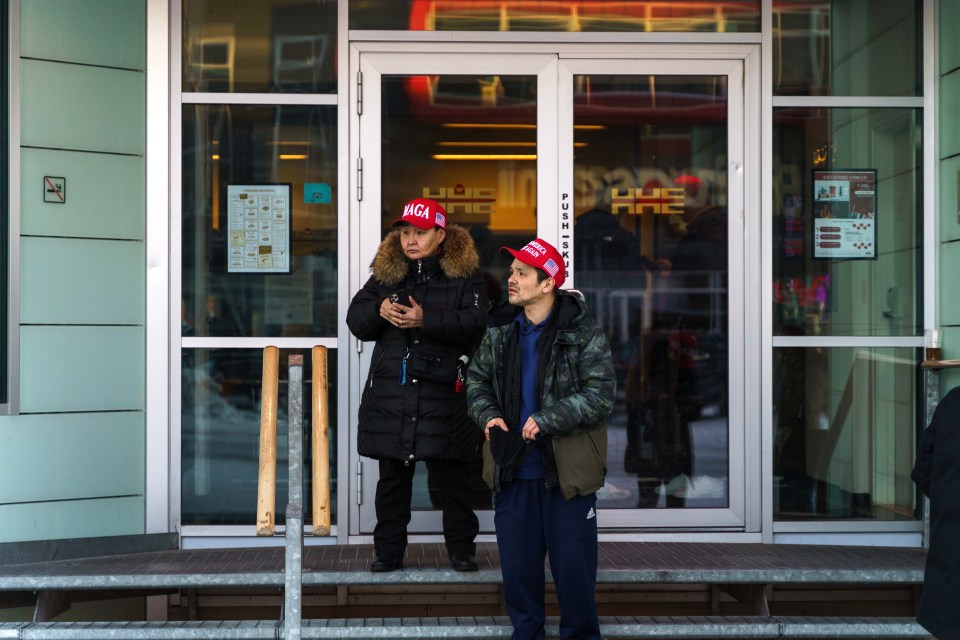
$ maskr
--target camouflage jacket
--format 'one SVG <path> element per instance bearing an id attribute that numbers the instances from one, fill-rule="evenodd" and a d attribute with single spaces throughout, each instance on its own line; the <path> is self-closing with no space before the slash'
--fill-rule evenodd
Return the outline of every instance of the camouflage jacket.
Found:
<path id="1" fill-rule="evenodd" d="M 540 406 L 531 416 L 539 426 L 544 445 L 551 448 L 545 452 L 545 465 L 552 459 L 556 467 L 556 478 L 565 498 L 594 493 L 603 486 L 606 472 L 607 420 L 611 411 L 615 393 L 615 377 L 610 347 L 605 335 L 594 319 L 586 313 L 586 306 L 579 292 L 559 291 L 553 344 L 548 349 L 546 366 L 539 365 L 538 389 L 542 392 Z M 519 429 L 521 425 L 510 424 L 509 405 L 519 392 L 519 388 L 507 388 L 509 380 L 520 380 L 508 374 L 505 363 L 517 360 L 508 356 L 518 349 L 518 326 L 515 320 L 518 308 L 507 305 L 505 313 L 490 313 L 490 325 L 468 371 L 466 389 L 469 415 L 482 430 L 491 418 L 503 417 L 511 429 Z M 484 446 L 484 478 L 490 488 L 497 489 L 505 471 L 495 465 L 487 442 Z M 546 484 L 550 484 L 549 470 Z"/>

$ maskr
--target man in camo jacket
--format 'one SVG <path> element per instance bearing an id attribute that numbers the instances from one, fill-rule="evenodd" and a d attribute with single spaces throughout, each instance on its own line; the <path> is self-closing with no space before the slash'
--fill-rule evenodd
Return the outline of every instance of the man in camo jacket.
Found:
<path id="1" fill-rule="evenodd" d="M 468 370 L 466 391 L 470 416 L 485 432 L 484 479 L 494 491 L 495 525 L 503 575 L 505 603 L 514 627 L 513 640 L 544 638 L 544 558 L 548 554 L 560 605 L 560 638 L 600 639 L 594 594 L 597 569 L 596 493 L 603 485 L 606 472 L 607 422 L 615 392 L 615 377 L 609 341 L 594 319 L 588 315 L 580 292 L 559 290 L 565 280 L 563 259 L 556 249 L 540 238 L 517 250 L 503 248 L 514 257 L 508 282 L 508 303 L 489 313 L 487 332 Z"/>

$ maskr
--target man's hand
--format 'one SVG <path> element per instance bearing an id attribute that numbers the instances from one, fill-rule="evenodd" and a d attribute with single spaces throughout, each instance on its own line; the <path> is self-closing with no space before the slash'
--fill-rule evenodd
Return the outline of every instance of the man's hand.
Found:
<path id="1" fill-rule="evenodd" d="M 508 431 L 508 428 L 504 420 L 500 417 L 496 417 L 489 420 L 485 428 L 485 432 L 486 440 L 489 441 L 490 439 L 490 431 L 491 427 L 495 426 L 499 427 L 503 431 Z"/>
<path id="2" fill-rule="evenodd" d="M 540 431 L 538 424 L 530 416 L 525 423 L 521 432 L 523 439 L 531 441 L 535 440 Z"/>

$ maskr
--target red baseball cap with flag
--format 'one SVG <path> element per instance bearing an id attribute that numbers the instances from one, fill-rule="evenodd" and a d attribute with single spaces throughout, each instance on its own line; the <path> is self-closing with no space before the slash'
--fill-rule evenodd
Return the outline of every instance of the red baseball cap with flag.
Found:
<path id="1" fill-rule="evenodd" d="M 446 211 L 441 205 L 432 199 L 424 198 L 416 198 L 405 205 L 402 216 L 394 222 L 392 226 L 397 226 L 404 223 L 408 223 L 422 229 L 428 229 L 436 227 L 446 229 Z"/>
<path id="2" fill-rule="evenodd" d="M 565 265 L 560 253 L 556 248 L 541 238 L 536 238 L 517 251 L 508 247 L 501 247 L 501 250 L 509 252 L 514 258 L 525 264 L 541 269 L 554 279 L 557 288 L 561 288 L 565 280 Z"/>

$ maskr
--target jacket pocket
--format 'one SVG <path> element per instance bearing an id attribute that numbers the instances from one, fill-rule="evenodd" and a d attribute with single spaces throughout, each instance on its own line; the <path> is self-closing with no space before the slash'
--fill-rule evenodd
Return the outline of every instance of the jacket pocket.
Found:
<path id="1" fill-rule="evenodd" d="M 449 356 L 433 354 L 428 352 L 417 351 L 409 353 L 407 364 L 407 374 L 412 378 L 441 383 L 453 383 L 457 378 L 457 370 L 458 362 Z"/>

